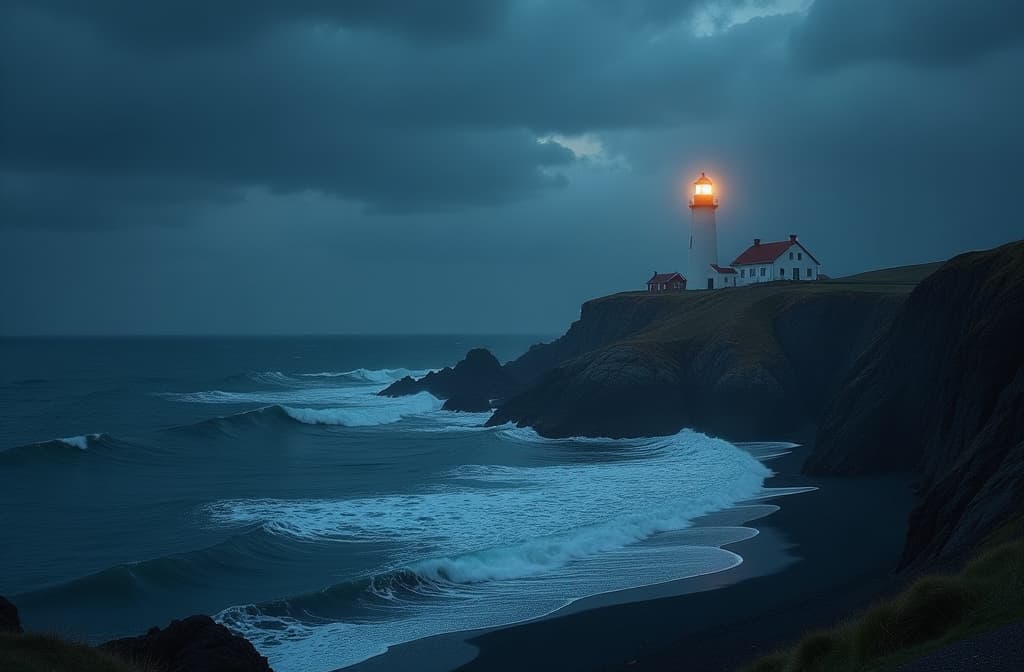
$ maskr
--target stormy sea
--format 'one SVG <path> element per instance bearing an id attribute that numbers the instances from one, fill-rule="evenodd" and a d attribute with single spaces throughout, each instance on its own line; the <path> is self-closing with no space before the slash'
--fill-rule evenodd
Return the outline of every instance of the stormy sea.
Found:
<path id="1" fill-rule="evenodd" d="M 0 548 L 0 592 L 16 602 L 29 629 L 63 633 L 94 642 L 135 634 L 193 613 L 207 613 L 252 641 L 279 672 L 332 670 L 366 660 L 394 645 L 435 634 L 508 624 L 542 616 L 584 597 L 728 570 L 743 559 L 723 546 L 758 534 L 746 525 L 693 525 L 706 514 L 760 502 L 780 492 L 765 489 L 771 456 L 787 450 L 787 444 L 734 444 L 686 430 L 673 436 L 636 439 L 544 439 L 527 427 L 483 427 L 488 415 L 442 411 L 442 402 L 426 393 L 394 399 L 376 395 L 393 380 L 453 364 L 471 347 L 486 346 L 503 361 L 523 353 L 539 336 L 7 339 L 0 342 L 0 504 L 4 540 Z"/>

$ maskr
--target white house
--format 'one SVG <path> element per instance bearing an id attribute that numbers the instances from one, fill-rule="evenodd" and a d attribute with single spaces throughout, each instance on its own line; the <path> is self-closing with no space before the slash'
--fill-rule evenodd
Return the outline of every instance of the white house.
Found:
<path id="1" fill-rule="evenodd" d="M 741 286 L 776 280 L 817 280 L 820 272 L 820 262 L 798 240 L 796 234 L 791 234 L 788 241 L 762 243 L 760 239 L 755 238 L 753 244 L 732 262 L 732 266 L 738 274 L 736 285 Z"/>

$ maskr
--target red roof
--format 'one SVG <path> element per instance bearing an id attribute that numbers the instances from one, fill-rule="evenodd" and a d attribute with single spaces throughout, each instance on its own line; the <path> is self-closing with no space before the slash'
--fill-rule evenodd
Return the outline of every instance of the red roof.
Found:
<path id="1" fill-rule="evenodd" d="M 755 244 L 748 248 L 732 262 L 732 266 L 765 263 L 772 263 L 788 250 L 793 245 L 800 247 L 809 258 L 818 263 L 817 259 L 798 241 L 793 239 L 784 241 Z"/>
<path id="2" fill-rule="evenodd" d="M 684 282 L 685 280 L 681 274 L 677 272 L 667 273 L 660 273 L 655 272 L 651 279 L 647 281 L 647 284 L 658 283 L 667 283 L 675 281 Z"/>
<path id="3" fill-rule="evenodd" d="M 711 267 L 717 272 L 721 274 L 735 274 L 738 272 L 734 268 L 728 267 L 722 267 L 716 264 L 711 264 Z"/>

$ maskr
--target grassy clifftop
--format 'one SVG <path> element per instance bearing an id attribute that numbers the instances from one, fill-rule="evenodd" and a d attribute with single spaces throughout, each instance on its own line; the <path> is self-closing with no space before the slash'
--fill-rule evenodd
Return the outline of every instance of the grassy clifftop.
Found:
<path id="1" fill-rule="evenodd" d="M 844 280 L 813 282 L 778 282 L 718 291 L 652 295 L 642 292 L 623 293 L 594 301 L 613 303 L 617 301 L 661 303 L 660 314 L 656 321 L 624 340 L 654 346 L 682 342 L 717 340 L 728 342 L 737 348 L 737 354 L 749 361 L 763 361 L 764 357 L 782 354 L 777 336 L 777 320 L 805 304 L 824 304 L 850 305 L 857 302 L 900 304 L 917 283 L 907 278 L 918 277 L 920 268 L 915 266 L 878 271 L 872 280 Z M 884 275 L 899 279 L 883 280 Z"/>

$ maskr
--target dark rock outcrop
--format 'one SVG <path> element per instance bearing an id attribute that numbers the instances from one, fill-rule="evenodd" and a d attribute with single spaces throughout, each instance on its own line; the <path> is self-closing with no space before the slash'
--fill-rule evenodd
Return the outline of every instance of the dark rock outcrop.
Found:
<path id="1" fill-rule="evenodd" d="M 0 633 L 22 633 L 23 631 L 18 612 L 16 606 L 4 597 L 0 595 Z"/>
<path id="2" fill-rule="evenodd" d="M 916 288 L 886 335 L 861 357 L 829 407 L 820 426 L 816 448 L 804 467 L 811 474 L 848 475 L 903 471 L 920 472 L 921 501 L 912 514 L 902 564 L 920 565 L 967 551 L 986 534 L 1024 509 L 1024 243 L 1014 243 L 991 251 L 961 255 L 951 260 Z"/>
<path id="3" fill-rule="evenodd" d="M 491 400 L 502 398 L 518 386 L 491 352 L 485 349 L 479 348 L 469 351 L 464 359 L 454 367 L 447 367 L 439 371 L 429 373 L 418 380 L 408 376 L 395 382 L 378 394 L 394 397 L 426 392 L 446 401 L 444 409 L 459 411 L 489 411 L 492 407 Z"/>
<path id="4" fill-rule="evenodd" d="M 260 655 L 248 640 L 232 633 L 225 627 L 213 621 L 209 616 L 195 615 L 182 620 L 174 620 L 164 629 L 154 627 L 143 636 L 113 640 L 98 647 L 129 662 L 136 662 L 168 672 L 272 672 L 266 658 Z"/>

